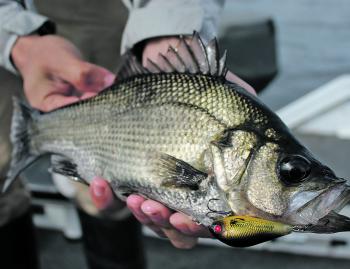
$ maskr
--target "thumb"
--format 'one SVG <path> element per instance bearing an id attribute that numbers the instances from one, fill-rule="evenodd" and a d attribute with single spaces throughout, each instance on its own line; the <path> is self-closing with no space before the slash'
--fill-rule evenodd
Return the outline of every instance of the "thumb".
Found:
<path id="1" fill-rule="evenodd" d="M 97 177 L 95 178 L 94 178 L 90 185 L 89 189 L 90 195 L 95 206 L 100 210 L 104 210 L 111 206 L 112 205 L 114 200 L 114 196 L 112 191 L 107 181 L 101 178 Z"/>
<path id="2" fill-rule="evenodd" d="M 78 60 L 74 60 L 65 68 L 60 72 L 59 77 L 63 80 L 72 85 L 78 92 L 82 93 L 89 92 L 93 92 L 97 93 L 108 87 L 112 85 L 116 77 L 113 73 L 108 70 L 104 68 L 84 61 Z"/>
<path id="3" fill-rule="evenodd" d="M 244 81 L 239 77 L 233 73 L 229 71 L 228 71 L 226 75 L 226 78 L 227 80 L 235 83 L 242 87 L 249 92 L 254 95 L 257 95 L 255 89 L 250 85 L 246 82 Z"/>
<path id="4" fill-rule="evenodd" d="M 63 93 L 69 90 L 69 84 L 63 84 L 57 85 L 48 80 L 36 79 L 34 77 L 33 81 L 29 79 L 24 81 L 24 90 L 29 103 L 33 107 L 42 111 L 47 112 L 72 103 L 79 101 L 79 97 L 75 96 L 67 96 Z"/>

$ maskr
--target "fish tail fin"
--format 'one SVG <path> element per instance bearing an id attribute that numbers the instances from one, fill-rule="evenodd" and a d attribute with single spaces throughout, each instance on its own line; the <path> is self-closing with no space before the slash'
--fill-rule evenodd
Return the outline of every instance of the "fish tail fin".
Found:
<path id="1" fill-rule="evenodd" d="M 33 118 L 34 110 L 27 105 L 22 101 L 15 97 L 13 97 L 13 112 L 11 128 L 11 133 L 10 138 L 13 146 L 11 160 L 10 168 L 7 174 L 7 178 L 3 187 L 3 192 L 5 192 L 12 184 L 16 178 L 27 166 L 33 162 L 34 157 L 31 153 L 30 144 L 30 135 Z"/>
<path id="2" fill-rule="evenodd" d="M 12 158 L 13 163 L 17 163 L 28 156 L 30 151 L 30 142 L 29 127 L 32 121 L 32 109 L 25 104 L 20 100 L 14 96 L 13 101 L 13 112 L 11 130 L 11 141 L 13 145 Z"/>

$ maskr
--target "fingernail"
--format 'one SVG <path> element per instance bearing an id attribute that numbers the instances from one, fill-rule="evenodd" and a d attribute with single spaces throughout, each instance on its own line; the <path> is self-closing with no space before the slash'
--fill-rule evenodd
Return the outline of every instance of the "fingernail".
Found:
<path id="1" fill-rule="evenodd" d="M 155 211 L 153 207 L 149 205 L 144 205 L 144 203 L 141 207 L 142 212 L 146 214 L 148 217 L 152 219 L 152 221 L 158 222 L 163 221 L 163 217 L 159 213 L 158 211 Z"/>
<path id="2" fill-rule="evenodd" d="M 114 83 L 115 79 L 115 75 L 113 74 L 109 74 L 105 76 L 104 81 L 104 86 L 106 87 L 110 86 Z"/>
<path id="3" fill-rule="evenodd" d="M 149 205 L 146 205 L 146 203 L 144 204 L 142 204 L 141 208 L 144 213 L 148 215 L 154 215 L 152 214 L 156 213 L 153 209 L 153 207 Z"/>
<path id="4" fill-rule="evenodd" d="M 95 196 L 100 197 L 102 197 L 105 193 L 106 189 L 105 186 L 97 185 L 95 185 L 93 189 L 94 191 Z"/>
<path id="5" fill-rule="evenodd" d="M 178 225 L 176 228 L 180 231 L 185 234 L 191 234 L 191 229 L 190 231 L 189 227 L 185 224 L 181 225 Z"/>
<path id="6" fill-rule="evenodd" d="M 155 212 L 151 212 L 153 213 L 148 213 L 148 214 L 146 213 L 151 219 L 153 222 L 161 223 L 160 222 L 162 223 L 166 223 L 161 215 Z"/>

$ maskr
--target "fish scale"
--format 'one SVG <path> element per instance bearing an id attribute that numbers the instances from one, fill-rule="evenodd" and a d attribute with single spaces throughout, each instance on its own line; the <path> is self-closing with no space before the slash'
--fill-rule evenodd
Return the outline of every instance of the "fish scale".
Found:
<path id="1" fill-rule="evenodd" d="M 82 148 L 87 152 L 92 141 L 100 147 L 100 151 L 92 151 L 93 155 L 102 157 L 104 152 L 109 157 L 114 155 L 109 152 L 112 147 L 117 156 L 109 159 L 123 166 L 123 161 L 130 160 L 140 154 L 139 150 L 151 150 L 155 151 L 168 149 L 168 154 L 193 164 L 197 155 L 205 149 L 213 136 L 223 130 L 224 126 L 221 122 L 216 120 L 212 108 L 222 100 L 225 106 L 227 102 L 224 94 L 215 94 L 210 92 L 225 90 L 217 87 L 210 87 L 206 91 L 200 87 L 205 84 L 212 85 L 216 84 L 211 77 L 203 76 L 195 79 L 202 83 L 191 83 L 192 75 L 174 75 L 166 74 L 156 84 L 156 75 L 148 75 L 143 80 L 154 82 L 149 88 L 139 89 L 143 78 L 136 78 L 118 86 L 90 101 L 85 101 L 80 104 L 69 107 L 62 111 L 52 112 L 57 113 L 52 120 L 51 113 L 40 118 L 41 133 L 36 139 L 34 135 L 33 140 L 38 140 L 37 145 L 39 151 L 45 150 L 50 151 L 55 150 L 64 155 L 69 156 L 75 153 L 65 151 L 61 152 L 59 148 L 46 148 L 46 145 L 58 144 L 48 139 L 50 136 L 56 140 L 67 140 L 67 135 L 73 135 L 73 140 L 79 152 Z M 104 107 L 105 100 L 113 100 L 113 107 L 105 104 L 105 111 L 99 124 L 92 124 L 90 113 L 94 113 L 96 118 L 95 111 Z M 174 89 L 173 84 L 178 85 L 183 79 L 188 88 L 187 94 Z M 196 92 L 207 93 L 202 95 L 207 96 L 213 95 L 220 98 L 194 98 L 194 101 L 188 102 Z M 154 99 L 144 94 L 144 92 L 153 92 Z M 106 124 L 110 130 L 100 133 L 100 128 L 103 132 Z M 84 121 L 77 115 L 87 115 Z M 99 143 L 96 143 L 96 133 L 99 133 Z M 206 133 L 201 132 L 203 128 L 209 129 Z M 123 180 L 123 175 L 118 174 L 119 179 Z M 59 126 L 67 126 L 62 131 Z M 124 91 L 126 96 L 119 97 Z M 64 130 L 76 130 L 68 133 Z M 44 145 L 40 145 L 40 141 L 45 141 Z M 80 138 L 84 133 L 84 139 Z M 95 172 L 91 171 L 87 176 Z"/>
<path id="2" fill-rule="evenodd" d="M 123 185 L 142 193 L 141 186 L 148 187 L 153 182 L 157 182 L 158 196 L 149 192 L 144 194 L 159 199 L 159 190 L 170 194 L 164 197 L 177 197 L 181 192 L 185 202 L 188 193 L 180 189 L 170 191 L 161 187 L 162 181 L 154 177 L 149 160 L 156 153 L 165 153 L 188 163 L 196 167 L 206 167 L 201 158 L 215 136 L 222 132 L 231 123 L 216 119 L 214 107 L 228 107 L 227 90 L 233 90 L 221 86 L 217 88 L 214 79 L 208 76 L 200 76 L 172 74 L 154 75 L 150 74 L 122 82 L 93 99 L 42 116 L 35 122 L 38 134 L 32 137 L 35 152 L 54 152 L 65 156 L 75 161 L 78 167 L 79 175 L 88 181 L 97 175 L 107 178 L 112 182 L 117 181 L 119 187 Z M 179 199 L 166 200 L 162 201 L 174 209 Z M 216 193 L 216 197 L 210 196 L 202 199 L 207 203 L 211 198 L 215 198 L 220 195 Z M 140 89 L 140 85 L 144 85 L 146 80 L 152 84 Z M 177 89 L 178 85 L 183 85 L 183 92 Z M 134 186 L 130 185 L 131 180 L 138 183 Z M 102 117 L 96 122 L 93 117 Z M 94 113 L 102 109 L 105 113 Z M 198 203 L 197 195 L 193 195 L 194 199 Z M 233 107 L 239 102 L 232 102 Z M 243 115 L 236 118 L 243 119 Z M 149 91 L 153 94 L 144 94 Z M 113 106 L 107 101 L 113 102 Z"/>

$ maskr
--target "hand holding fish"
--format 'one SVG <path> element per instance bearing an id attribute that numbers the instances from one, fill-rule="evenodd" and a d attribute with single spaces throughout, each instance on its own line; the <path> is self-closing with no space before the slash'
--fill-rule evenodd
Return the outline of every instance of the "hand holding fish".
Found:
<path id="1" fill-rule="evenodd" d="M 115 81 L 115 75 L 103 68 L 84 61 L 78 49 L 66 39 L 56 36 L 28 36 L 19 38 L 12 51 L 12 58 L 18 70 L 23 77 L 25 94 L 31 106 L 45 112 L 94 96 L 107 87 Z M 195 245 L 198 237 L 209 236 L 208 230 L 194 223 L 186 216 L 180 213 L 174 213 L 160 203 L 142 198 L 141 196 L 131 195 L 127 201 L 128 206 L 140 222 L 147 225 L 160 235 L 169 237 L 174 245 L 181 248 L 189 248 Z M 98 178 L 91 183 L 91 194 L 97 207 L 102 209 L 113 203 L 114 196 L 107 182 Z M 159 52 L 165 53 L 169 45 L 176 45 L 178 38 L 160 38 L 147 43 L 143 55 L 145 63 L 148 58 L 155 60 Z"/>
<path id="2" fill-rule="evenodd" d="M 170 211 L 167 207 L 186 214 L 209 229 L 216 238 L 229 245 L 236 246 L 251 246 L 293 232 L 335 233 L 350 230 L 350 218 L 336 213 L 350 200 L 350 187 L 347 181 L 337 177 L 332 170 L 318 161 L 297 141 L 278 117 L 255 97 L 247 92 L 236 77 L 229 81 L 231 74 L 227 78 L 226 53 L 221 56 L 215 38 L 205 45 L 195 32 L 190 41 L 182 37 L 176 45 L 171 44 L 165 55 L 158 53 L 156 62 L 148 57 L 145 69 L 130 50 L 125 56 L 125 61 L 118 73 L 118 80 L 110 87 L 96 97 L 57 110 L 51 113 L 39 114 L 14 98 L 13 126 L 11 136 L 14 147 L 12 162 L 4 188 L 5 192 L 21 170 L 40 156 L 47 153 L 53 154 L 51 161 L 52 171 L 77 181 L 95 185 L 92 179 L 97 175 L 109 180 L 100 186 L 100 208 L 106 207 L 113 202 L 112 190 L 119 197 L 127 200 L 128 205 L 139 220 L 169 238 L 175 246 L 185 248 L 193 247 L 202 230 L 183 215 Z"/>
<path id="3" fill-rule="evenodd" d="M 168 237 L 174 246 L 179 248 L 186 249 L 191 248 L 196 245 L 198 237 L 209 237 L 210 235 L 208 229 L 191 221 L 189 217 L 181 213 L 175 213 L 160 203 L 152 200 L 146 199 L 141 196 L 132 194 L 128 197 L 126 202 L 128 207 L 139 221 L 150 228 L 161 237 Z M 107 181 L 100 178 L 95 178 L 90 185 L 90 193 L 95 206 L 102 211 L 112 205 L 114 200 L 114 194 Z"/>
<path id="4" fill-rule="evenodd" d="M 148 63 L 148 59 L 153 60 L 151 61 L 156 62 L 159 64 L 157 60 L 160 53 L 165 55 L 170 46 L 174 47 L 176 49 L 179 44 L 179 38 L 177 37 L 165 37 L 163 38 L 159 38 L 151 40 L 146 44 L 144 49 L 143 51 L 142 60 L 143 66 L 148 67 L 147 65 Z M 231 72 L 229 70 L 226 75 L 226 79 L 239 85 L 251 93 L 256 94 L 255 90 L 247 83 L 240 78 Z M 190 37 L 186 39 L 188 43 L 192 42 Z"/>
<path id="5" fill-rule="evenodd" d="M 84 61 L 78 49 L 71 43 L 67 40 L 61 37 L 50 35 L 45 36 L 28 36 L 20 37 L 15 44 L 12 51 L 12 60 L 23 78 L 25 95 L 31 106 L 45 112 L 50 111 L 69 104 L 95 96 L 99 92 L 112 84 L 115 79 L 115 75 L 106 69 L 102 67 Z"/>

